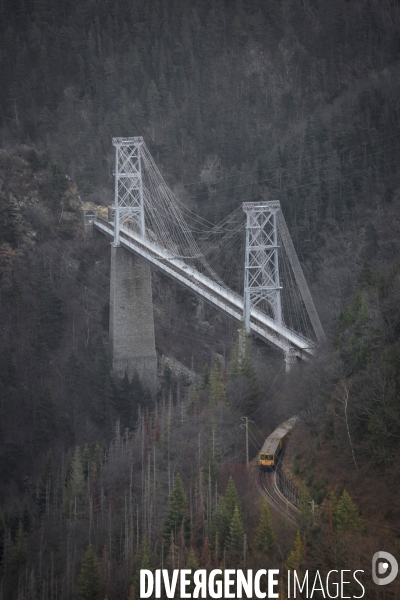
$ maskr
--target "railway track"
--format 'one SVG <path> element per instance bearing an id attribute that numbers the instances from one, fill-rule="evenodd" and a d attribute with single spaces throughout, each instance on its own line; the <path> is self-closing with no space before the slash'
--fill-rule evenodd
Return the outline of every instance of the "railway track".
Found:
<path id="1" fill-rule="evenodd" d="M 259 479 L 259 485 L 260 491 L 270 505 L 292 522 L 296 522 L 296 518 L 299 513 L 299 510 L 296 505 L 297 501 L 297 496 L 284 479 L 280 480 L 283 475 L 280 470 L 280 465 L 279 463 L 274 471 L 260 472 Z"/>

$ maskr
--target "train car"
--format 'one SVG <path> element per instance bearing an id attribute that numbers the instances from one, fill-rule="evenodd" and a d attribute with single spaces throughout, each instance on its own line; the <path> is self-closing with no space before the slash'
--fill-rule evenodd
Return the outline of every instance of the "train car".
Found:
<path id="1" fill-rule="evenodd" d="M 299 418 L 296 416 L 283 423 L 271 434 L 267 437 L 260 452 L 259 461 L 260 470 L 268 470 L 272 469 L 276 466 L 279 455 L 283 449 L 287 441 L 288 436 L 291 430 Z"/>

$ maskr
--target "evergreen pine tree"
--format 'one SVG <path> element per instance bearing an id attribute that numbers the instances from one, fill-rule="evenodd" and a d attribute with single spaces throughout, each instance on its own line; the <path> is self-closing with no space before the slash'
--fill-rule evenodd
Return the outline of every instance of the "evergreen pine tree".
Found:
<path id="1" fill-rule="evenodd" d="M 280 579 L 279 582 L 279 600 L 288 600 L 286 588 L 283 579 Z"/>
<path id="2" fill-rule="evenodd" d="M 266 502 L 264 502 L 257 530 L 256 536 L 254 540 L 254 544 L 256 548 L 268 556 L 271 554 L 274 547 L 276 543 L 276 537 L 273 530 L 272 526 L 270 513 L 268 505 Z"/>
<path id="3" fill-rule="evenodd" d="M 215 360 L 210 376 L 210 391 L 209 402 L 210 406 L 216 406 L 221 403 L 224 403 L 226 399 L 226 388 L 222 373 L 221 366 L 219 361 Z"/>
<path id="4" fill-rule="evenodd" d="M 186 569 L 190 569 L 191 570 L 191 574 L 189 577 L 190 581 L 190 585 L 186 588 L 189 593 L 192 594 L 194 590 L 195 586 L 193 575 L 193 574 L 199 567 L 193 547 L 191 547 L 189 552 L 187 561 L 186 565 Z"/>
<path id="5" fill-rule="evenodd" d="M 248 386 L 245 403 L 245 411 L 247 414 L 252 413 L 259 407 L 261 389 L 251 354 L 250 344 L 247 338 L 246 343 L 246 350 L 243 359 L 241 368 L 243 376 L 247 381 Z"/>
<path id="6" fill-rule="evenodd" d="M 343 491 L 334 511 L 334 523 L 338 531 L 343 531 L 347 529 L 352 529 L 359 530 L 361 527 L 359 513 L 346 490 Z"/>
<path id="7" fill-rule="evenodd" d="M 78 600 L 101 600 L 101 581 L 99 564 L 91 544 L 89 545 L 84 557 L 78 579 L 78 583 L 75 598 Z"/>
<path id="8" fill-rule="evenodd" d="M 296 519 L 300 528 L 301 533 L 303 533 L 311 526 L 312 522 L 312 510 L 311 506 L 310 497 L 306 490 L 305 485 L 303 485 L 300 490 L 299 507 L 299 511 Z"/>
<path id="9" fill-rule="evenodd" d="M 296 570 L 298 573 L 301 569 L 304 552 L 304 548 L 300 533 L 301 532 L 297 531 L 294 546 L 288 557 L 286 561 L 286 568 L 289 570 Z"/>
<path id="10" fill-rule="evenodd" d="M 239 510 L 238 506 L 236 504 L 229 526 L 229 532 L 226 541 L 226 546 L 229 550 L 231 555 L 234 554 L 236 555 L 242 552 L 243 548 L 243 539 L 244 531 L 242 521 Z"/>
<path id="11" fill-rule="evenodd" d="M 164 541 L 164 556 L 167 556 L 171 542 L 171 534 L 173 537 L 175 541 L 182 527 L 184 528 L 184 534 L 188 540 L 190 536 L 190 523 L 188 515 L 188 503 L 180 475 L 179 474 L 175 476 L 174 486 L 169 496 L 166 512 L 164 519 L 162 536 Z"/>
<path id="12" fill-rule="evenodd" d="M 244 328 L 242 327 L 238 329 L 238 337 L 232 351 L 228 369 L 228 376 L 231 380 L 241 376 L 241 364 L 242 360 L 241 351 L 241 341 L 243 338 L 243 334 Z"/>
<path id="13" fill-rule="evenodd" d="M 238 378 L 243 378 L 246 383 L 246 390 L 243 408 L 244 413 L 250 413 L 257 409 L 260 399 L 261 390 L 258 378 L 252 357 L 250 339 L 242 325 L 238 330 L 238 335 L 237 340 L 232 352 L 231 359 L 228 370 L 229 379 L 234 380 Z"/>
<path id="14" fill-rule="evenodd" d="M 138 551 L 133 562 L 132 578 L 132 582 L 131 591 L 133 591 L 133 600 L 140 600 L 140 570 L 145 569 L 153 571 L 153 566 L 151 558 L 150 550 L 146 539 L 143 538 Z M 153 594 L 150 598 L 154 598 Z"/>
<path id="15" fill-rule="evenodd" d="M 240 516 L 241 516 L 240 504 L 239 499 L 234 482 L 232 477 L 230 477 L 223 497 L 218 504 L 213 514 L 210 531 L 210 536 L 214 549 L 216 545 L 216 539 L 218 539 L 219 551 L 223 550 L 227 543 L 227 541 L 230 531 L 231 522 L 236 508 L 237 508 Z"/>
<path id="16" fill-rule="evenodd" d="M 210 383 L 210 369 L 208 363 L 205 363 L 203 370 L 202 376 L 201 387 L 202 390 L 207 388 L 207 387 Z"/>
<path id="17" fill-rule="evenodd" d="M 240 514 L 240 503 L 238 494 L 232 476 L 230 476 L 227 485 L 224 496 L 224 508 L 231 517 L 233 514 L 235 507 L 238 507 Z"/>

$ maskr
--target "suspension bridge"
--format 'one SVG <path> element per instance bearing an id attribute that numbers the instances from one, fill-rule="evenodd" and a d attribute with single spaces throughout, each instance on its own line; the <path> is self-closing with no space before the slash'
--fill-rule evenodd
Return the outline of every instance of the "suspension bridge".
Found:
<path id="1" fill-rule="evenodd" d="M 298 359 L 308 359 L 315 351 L 317 344 L 323 341 L 324 333 L 278 201 L 245 202 L 217 225 L 213 225 L 191 211 L 167 186 L 142 137 L 112 139 L 115 147 L 115 202 L 106 215 L 91 208 L 83 209 L 85 231 L 89 234 L 94 228 L 111 239 L 110 341 L 114 372 L 122 377 L 126 371 L 130 377 L 135 370 L 153 390 L 157 377 L 150 267 L 157 269 L 239 323 L 244 323 L 245 330 L 284 352 L 287 368 Z"/>

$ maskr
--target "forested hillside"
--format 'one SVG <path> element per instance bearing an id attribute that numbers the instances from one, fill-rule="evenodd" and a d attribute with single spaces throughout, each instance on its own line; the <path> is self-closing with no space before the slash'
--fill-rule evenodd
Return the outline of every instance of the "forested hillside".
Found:
<path id="1" fill-rule="evenodd" d="M 399 526 L 400 335 L 400 7 L 395 0 L 234 0 L 1 0 L 0 5 L 0 469 L 0 599 L 84 599 L 89 580 L 95 598 L 138 598 L 138 568 L 235 566 L 340 569 L 367 559 L 379 541 L 392 549 Z M 252 343 L 242 364 L 237 363 L 236 326 L 157 274 L 152 277 L 157 345 L 160 362 L 160 395 L 152 399 L 137 378 L 117 380 L 110 371 L 108 344 L 109 263 L 108 244 L 101 238 L 83 239 L 79 210 L 83 200 L 108 206 L 113 198 L 114 136 L 143 136 L 167 182 L 186 206 L 214 224 L 246 200 L 279 199 L 328 338 L 317 359 L 285 376 L 281 355 Z M 298 535 L 263 506 L 244 467 L 244 436 L 239 437 L 241 415 L 256 421 L 252 451 L 279 421 L 300 412 L 303 422 L 294 436 L 287 467 L 303 493 Z M 315 516 L 308 511 L 311 497 L 321 509 Z M 390 588 L 381 590 L 379 598 L 397 597 Z M 241 259 L 233 254 L 231 269 Z"/>

